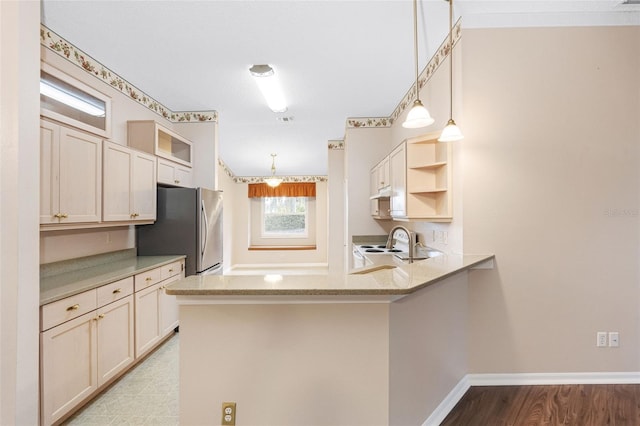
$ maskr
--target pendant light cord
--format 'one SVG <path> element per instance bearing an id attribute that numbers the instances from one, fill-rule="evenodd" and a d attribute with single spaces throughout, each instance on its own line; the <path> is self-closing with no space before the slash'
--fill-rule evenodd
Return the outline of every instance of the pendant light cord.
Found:
<path id="1" fill-rule="evenodd" d="M 450 59 L 450 79 L 449 83 L 450 87 L 450 121 L 453 117 L 453 37 L 452 33 L 453 29 L 453 0 L 449 0 L 449 35 L 450 53 L 449 51 Z"/>
<path id="2" fill-rule="evenodd" d="M 418 60 L 418 35 L 417 12 L 417 0 L 413 0 L 414 34 L 414 50 L 415 70 L 416 92 L 416 100 L 420 101 L 419 100 L 419 80 L 418 67 L 419 69 Z"/>

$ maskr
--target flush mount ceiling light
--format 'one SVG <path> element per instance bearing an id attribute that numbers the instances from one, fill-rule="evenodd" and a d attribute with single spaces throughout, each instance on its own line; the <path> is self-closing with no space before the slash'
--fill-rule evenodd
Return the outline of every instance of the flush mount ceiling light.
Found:
<path id="1" fill-rule="evenodd" d="M 417 0 L 413 0 L 414 39 L 414 48 L 415 70 L 415 80 L 416 99 L 404 122 L 402 124 L 403 127 L 408 128 L 418 128 L 425 127 L 433 123 L 434 119 L 430 115 L 428 111 L 421 102 L 419 96 L 419 89 L 418 56 L 418 39 L 417 16 Z"/>
<path id="2" fill-rule="evenodd" d="M 282 182 L 283 181 L 282 179 L 275 176 L 275 170 L 276 172 L 275 163 L 275 158 L 278 154 L 271 154 L 272 158 L 271 175 L 271 177 L 267 178 L 264 179 L 264 181 L 267 185 L 271 187 L 275 187 L 279 186 Z"/>
<path id="3" fill-rule="evenodd" d="M 450 115 L 446 126 L 443 130 L 440 137 L 437 140 L 441 142 L 450 142 L 462 140 L 464 137 L 461 131 L 453 119 L 453 35 L 452 37 L 453 29 L 453 0 L 444 0 L 449 2 L 449 44 L 450 48 L 449 52 L 450 64 L 450 77 L 449 81 L 450 89 Z"/>
<path id="4" fill-rule="evenodd" d="M 96 117 L 104 117 L 106 112 L 104 108 L 101 108 L 86 100 L 78 97 L 44 80 L 40 80 L 40 94 L 55 100 L 75 109 Z"/>
<path id="5" fill-rule="evenodd" d="M 287 107 L 281 87 L 273 69 L 271 66 L 264 64 L 262 65 L 254 65 L 249 69 L 250 73 L 254 78 L 259 89 L 267 102 L 270 109 L 274 112 L 281 113 L 287 111 Z"/>

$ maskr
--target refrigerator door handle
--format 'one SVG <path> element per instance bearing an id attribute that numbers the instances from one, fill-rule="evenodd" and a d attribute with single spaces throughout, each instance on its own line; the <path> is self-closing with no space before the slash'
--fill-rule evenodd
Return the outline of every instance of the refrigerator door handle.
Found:
<path id="1" fill-rule="evenodd" d="M 206 249 L 207 243 L 207 238 L 208 230 L 209 226 L 207 218 L 207 214 L 204 201 L 203 199 L 201 202 L 201 215 L 202 219 L 201 219 L 204 223 L 204 225 L 201 230 L 201 234 L 205 236 L 201 239 L 202 243 L 201 248 L 200 247 L 201 252 L 201 256 L 203 255 Z"/>

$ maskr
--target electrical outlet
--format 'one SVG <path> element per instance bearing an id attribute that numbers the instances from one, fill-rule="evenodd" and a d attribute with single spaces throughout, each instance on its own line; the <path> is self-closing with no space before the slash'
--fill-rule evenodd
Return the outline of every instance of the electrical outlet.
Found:
<path id="1" fill-rule="evenodd" d="M 597 332 L 597 347 L 606 347 L 607 345 L 607 332 Z"/>
<path id="2" fill-rule="evenodd" d="M 610 332 L 608 333 L 609 341 L 609 347 L 619 347 L 619 333 L 617 332 Z"/>
<path id="3" fill-rule="evenodd" d="M 235 426 L 236 418 L 236 402 L 222 402 L 222 417 L 221 426 Z"/>

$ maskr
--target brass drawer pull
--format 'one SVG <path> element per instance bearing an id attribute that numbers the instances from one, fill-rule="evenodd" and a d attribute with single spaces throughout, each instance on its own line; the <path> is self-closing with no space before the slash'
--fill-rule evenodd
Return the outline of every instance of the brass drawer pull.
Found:
<path id="1" fill-rule="evenodd" d="M 103 314 L 99 314 L 95 319 L 94 317 L 94 321 L 98 321 L 99 319 L 103 319 L 105 315 Z"/>
<path id="2" fill-rule="evenodd" d="M 153 278 L 152 277 L 149 277 L 145 278 L 145 282 L 146 280 L 148 282 L 153 280 Z"/>
<path id="3" fill-rule="evenodd" d="M 79 309 L 79 304 L 75 304 L 75 305 L 70 306 L 65 310 L 68 311 L 73 311 Z"/>
<path id="4" fill-rule="evenodd" d="M 173 273 L 175 271 L 173 269 L 169 269 L 169 273 Z"/>
<path id="5" fill-rule="evenodd" d="M 112 291 L 114 292 L 111 293 L 115 294 L 118 294 L 122 292 L 122 289 L 120 288 L 118 288 Z"/>

